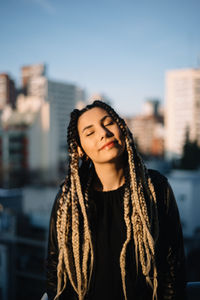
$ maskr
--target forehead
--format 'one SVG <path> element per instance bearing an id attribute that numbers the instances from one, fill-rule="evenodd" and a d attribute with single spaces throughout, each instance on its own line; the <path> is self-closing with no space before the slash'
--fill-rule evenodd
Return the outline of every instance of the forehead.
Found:
<path id="1" fill-rule="evenodd" d="M 109 113 L 105 110 L 101 108 L 97 107 L 95 107 L 85 112 L 79 117 L 78 122 L 78 130 L 80 130 L 87 126 L 91 125 L 95 125 L 95 123 L 98 123 L 103 117 L 108 116 L 109 116 Z"/>

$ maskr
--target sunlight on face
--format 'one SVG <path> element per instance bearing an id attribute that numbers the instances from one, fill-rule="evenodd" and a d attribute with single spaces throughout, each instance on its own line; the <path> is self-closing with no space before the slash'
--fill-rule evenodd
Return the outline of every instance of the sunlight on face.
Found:
<path id="1" fill-rule="evenodd" d="M 106 110 L 98 107 L 95 107 L 83 113 L 79 118 L 78 123 L 78 131 L 82 148 L 89 158 L 93 161 L 94 165 L 97 164 L 107 163 L 116 161 L 117 162 L 124 151 L 125 147 L 125 143 L 120 130 L 116 123 L 111 117 Z"/>

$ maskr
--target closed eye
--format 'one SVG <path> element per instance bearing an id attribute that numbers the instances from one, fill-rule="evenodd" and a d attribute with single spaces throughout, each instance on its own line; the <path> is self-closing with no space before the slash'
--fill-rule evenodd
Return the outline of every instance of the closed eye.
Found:
<path id="1" fill-rule="evenodd" d="M 112 121 L 108 122 L 110 123 L 105 124 L 105 126 L 113 125 L 115 123 Z"/>
<path id="2" fill-rule="evenodd" d="M 93 134 L 95 132 L 93 131 L 88 133 L 87 132 L 86 136 L 89 136 Z"/>

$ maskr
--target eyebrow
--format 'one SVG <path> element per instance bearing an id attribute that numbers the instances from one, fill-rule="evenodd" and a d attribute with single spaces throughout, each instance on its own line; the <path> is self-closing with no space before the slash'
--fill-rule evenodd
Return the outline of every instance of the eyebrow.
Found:
<path id="1" fill-rule="evenodd" d="M 92 125 L 89 125 L 83 128 L 82 133 L 86 130 L 91 128 L 95 125 L 90 124 Z M 100 120 L 101 124 L 105 119 L 109 117 L 112 118 L 110 115 L 106 115 Z"/>

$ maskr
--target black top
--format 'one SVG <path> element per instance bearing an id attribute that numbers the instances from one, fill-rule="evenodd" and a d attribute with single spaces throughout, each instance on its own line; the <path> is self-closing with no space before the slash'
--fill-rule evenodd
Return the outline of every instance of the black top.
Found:
<path id="1" fill-rule="evenodd" d="M 95 258 L 92 279 L 89 291 L 84 300 L 124 300 L 119 259 L 121 250 L 126 237 L 126 228 L 123 213 L 123 202 L 124 186 L 116 190 L 107 192 L 102 192 L 92 191 L 93 195 L 89 199 L 93 200 L 90 204 L 90 217 L 93 242 Z M 178 210 L 171 187 L 168 183 L 166 178 L 156 171 L 149 170 L 150 176 L 155 188 L 158 210 L 159 226 L 159 238 L 155 245 L 155 255 L 158 274 L 158 300 L 173 300 L 186 299 L 185 286 L 186 286 L 185 271 L 185 260 L 182 233 Z M 132 238 L 127 247 L 126 256 L 126 277 L 127 299 L 148 300 L 152 300 L 152 289 L 147 285 L 139 263 L 138 276 L 136 271 L 134 242 Z M 47 291 L 49 300 L 53 300 L 56 294 L 57 284 L 57 269 L 59 249 L 58 248 L 56 223 L 60 197 L 62 190 L 60 189 L 53 206 L 50 222 L 49 231 L 47 266 Z M 66 288 L 59 299 L 66 300 L 77 300 L 78 298 L 68 279 Z"/>
<path id="2" fill-rule="evenodd" d="M 95 261 L 93 277 L 92 279 L 90 292 L 87 299 L 103 300 L 109 300 L 111 299 L 120 300 L 124 299 L 121 276 L 120 263 L 120 254 L 124 243 L 126 239 L 126 227 L 124 219 L 123 197 L 125 186 L 123 186 L 115 190 L 103 192 L 97 191 L 92 191 L 95 207 L 95 215 L 93 219 L 95 222 L 94 231 Z M 126 262 L 126 286 L 128 299 L 133 299 L 136 295 L 135 287 L 134 286 L 136 282 L 136 269 L 134 259 L 134 246 L 132 240 L 127 247 Z M 132 294 L 134 289 L 134 295 Z"/>
<path id="3" fill-rule="evenodd" d="M 94 233 L 96 242 L 95 252 L 96 254 L 94 274 L 94 279 L 91 291 L 91 295 L 93 299 L 122 299 L 123 292 L 121 286 L 121 280 L 119 259 L 122 246 L 126 236 L 126 231 L 123 216 L 123 200 L 124 186 L 123 186 L 116 190 L 104 192 L 93 191 L 93 195 L 96 209 L 96 224 Z"/>

